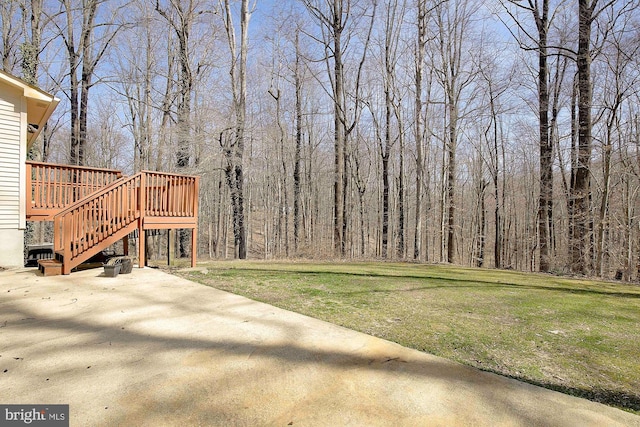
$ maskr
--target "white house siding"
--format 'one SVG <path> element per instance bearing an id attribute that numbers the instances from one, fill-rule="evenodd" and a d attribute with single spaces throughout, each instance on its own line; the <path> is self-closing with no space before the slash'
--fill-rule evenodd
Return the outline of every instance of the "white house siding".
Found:
<path id="1" fill-rule="evenodd" d="M 24 227 L 21 217 L 22 212 L 21 205 L 21 174 L 24 161 L 23 149 L 21 142 L 23 137 L 21 133 L 23 117 L 23 102 L 22 91 L 16 90 L 10 87 L 0 87 L 0 229 L 18 229 Z"/>
<path id="2" fill-rule="evenodd" d="M 23 91 L 0 83 L 0 266 L 7 267 L 18 267 L 23 265 L 24 219 L 23 195 L 24 183 L 21 178 L 24 173 L 24 165 L 26 146 L 26 135 L 22 134 L 26 131 L 26 112 Z"/>

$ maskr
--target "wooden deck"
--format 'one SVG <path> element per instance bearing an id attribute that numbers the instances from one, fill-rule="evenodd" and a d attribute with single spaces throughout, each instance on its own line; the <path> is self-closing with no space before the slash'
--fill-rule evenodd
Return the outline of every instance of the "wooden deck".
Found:
<path id="1" fill-rule="evenodd" d="M 68 275 L 73 268 L 114 243 L 127 237 L 134 230 L 139 230 L 139 260 L 145 260 L 145 244 L 144 229 L 192 229 L 192 267 L 196 264 L 199 177 L 148 171 L 142 171 L 130 177 L 124 177 L 120 171 L 27 162 L 27 189 L 28 195 L 27 220 L 37 221 L 52 220 L 54 225 L 54 253 L 59 265 L 50 265 Z M 140 267 L 144 266 L 144 262 L 139 262 Z"/>

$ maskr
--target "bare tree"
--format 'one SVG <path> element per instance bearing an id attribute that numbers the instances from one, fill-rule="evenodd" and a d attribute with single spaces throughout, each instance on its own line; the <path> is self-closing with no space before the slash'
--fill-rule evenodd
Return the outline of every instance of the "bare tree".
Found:
<path id="1" fill-rule="evenodd" d="M 293 178 L 293 194 L 294 198 L 293 202 L 294 216 L 293 220 L 294 230 L 294 250 L 297 254 L 299 247 L 300 239 L 301 217 L 301 156 L 303 144 L 303 116 L 302 111 L 303 93 L 303 83 L 300 44 L 299 38 L 300 32 L 299 28 L 296 28 L 295 39 L 295 59 L 294 74 L 295 96 L 295 148 Z"/>
<path id="2" fill-rule="evenodd" d="M 471 84 L 475 77 L 473 61 L 463 61 L 466 44 L 470 41 L 467 33 L 471 31 L 472 17 L 477 5 L 473 2 L 448 2 L 439 4 L 434 8 L 437 32 L 437 56 L 440 63 L 436 70 L 436 75 L 444 91 L 445 112 L 444 116 L 446 133 L 443 138 L 446 156 L 446 190 L 443 195 L 446 199 L 443 211 L 446 239 L 446 253 L 443 261 L 451 263 L 455 262 L 456 251 L 455 247 L 456 229 L 457 153 L 461 110 L 463 106 L 463 93 Z"/>
<path id="3" fill-rule="evenodd" d="M 416 155 L 415 163 L 416 173 L 415 214 L 414 247 L 413 256 L 414 260 L 419 260 L 422 256 L 423 213 L 422 212 L 423 198 L 422 194 L 424 181 L 423 152 L 423 104 L 422 97 L 424 77 L 424 61 L 426 41 L 427 11 L 426 4 L 426 0 L 418 0 L 416 18 L 417 36 L 414 53 L 415 57 L 415 81 L 414 116 Z"/>
<path id="4" fill-rule="evenodd" d="M 153 140 L 153 115 L 154 109 L 153 90 L 154 77 L 158 70 L 155 45 L 156 38 L 153 29 L 153 10 L 148 4 L 140 2 L 138 5 L 135 28 L 137 37 L 135 43 L 121 43 L 119 47 L 118 64 L 119 68 L 118 72 L 122 86 L 122 95 L 126 98 L 129 116 L 129 128 L 133 137 L 134 150 L 133 167 L 134 171 L 147 170 L 153 169 L 151 159 Z"/>
<path id="5" fill-rule="evenodd" d="M 389 233 L 390 221 L 389 217 L 390 203 L 390 159 L 392 147 L 399 138 L 401 130 L 397 128 L 393 137 L 394 129 L 394 112 L 397 66 L 397 53 L 402 19 L 404 15 L 405 6 L 397 0 L 393 0 L 387 3 L 385 12 L 384 37 L 383 50 L 384 48 L 383 60 L 384 72 L 383 81 L 384 103 L 384 138 L 379 138 L 379 149 L 382 165 L 382 187 L 383 191 L 382 204 L 382 257 L 387 259 L 388 253 Z"/>
<path id="6" fill-rule="evenodd" d="M 18 53 L 16 49 L 19 45 L 18 41 L 20 37 L 20 28 L 16 19 L 19 9 L 19 4 L 14 1 L 4 1 L 0 6 L 0 22 L 2 25 L 2 30 L 0 44 L 0 51 L 1 65 L 4 70 L 11 73 L 15 73 L 14 67 L 18 66 Z"/>
<path id="7" fill-rule="evenodd" d="M 640 48 L 636 42 L 630 38 L 630 16 L 622 16 L 615 28 L 615 31 L 611 31 L 603 46 L 602 53 L 605 77 L 603 84 L 601 109 L 595 121 L 604 120 L 604 136 L 600 138 L 602 155 L 601 161 L 602 167 L 601 191 L 600 202 L 597 213 L 597 227 L 595 237 L 596 248 L 595 271 L 598 276 L 605 274 L 605 261 L 609 252 L 606 246 L 606 237 L 609 231 L 609 214 L 610 208 L 613 152 L 615 139 L 624 140 L 622 125 L 623 106 L 638 82 L 637 72 L 629 70 L 636 66 L 632 61 Z"/>
<path id="8" fill-rule="evenodd" d="M 174 33 L 178 43 L 178 49 L 177 54 L 179 69 L 177 82 L 178 92 L 176 119 L 178 131 L 177 137 L 176 166 L 177 170 L 183 170 L 189 167 L 191 162 L 192 130 L 191 115 L 192 95 L 194 88 L 194 73 L 191 66 L 190 37 L 196 18 L 205 12 L 199 8 L 198 0 L 181 1 L 169 1 L 168 5 L 161 5 L 160 0 L 156 0 L 155 10 L 167 21 Z M 181 230 L 178 234 L 179 246 L 179 257 L 187 257 L 188 235 L 187 230 Z"/>
<path id="9" fill-rule="evenodd" d="M 551 233 L 553 222 L 553 142 L 550 137 L 549 112 L 550 106 L 549 83 L 549 32 L 551 23 L 550 4 L 549 0 L 521 2 L 517 0 L 508 0 L 508 3 L 531 15 L 536 31 L 535 35 L 528 31 L 525 24 L 518 18 L 517 13 L 512 11 L 503 4 L 517 26 L 521 35 L 514 35 L 524 49 L 536 51 L 538 56 L 537 79 L 539 130 L 539 158 L 540 168 L 538 216 L 538 243 L 540 255 L 539 270 L 545 272 L 549 271 L 551 255 L 550 251 L 551 243 Z M 532 47 L 529 43 L 533 43 Z"/>
<path id="10" fill-rule="evenodd" d="M 244 203 L 244 184 L 243 161 L 245 145 L 247 83 L 248 26 L 251 15 L 249 8 L 248 0 L 241 0 L 240 21 L 240 51 L 238 56 L 238 47 L 236 39 L 236 31 L 233 22 L 230 0 L 224 0 L 222 6 L 226 34 L 231 57 L 230 68 L 231 86 L 233 98 L 233 112 L 236 119 L 230 135 L 223 137 L 224 132 L 220 134 L 220 141 L 226 159 L 225 170 L 226 179 L 230 190 L 233 209 L 234 250 L 236 258 L 245 259 L 247 255 L 247 248 Z"/>
<path id="11" fill-rule="evenodd" d="M 580 274 L 587 274 L 591 265 L 590 259 L 591 235 L 592 224 L 590 219 L 591 201 L 591 167 L 592 145 L 592 109 L 593 101 L 591 69 L 592 57 L 592 25 L 605 10 L 615 7 L 616 2 L 612 0 L 600 5 L 598 0 L 578 0 L 578 46 L 576 54 L 577 69 L 578 109 L 577 156 L 571 191 L 573 210 L 573 225 L 574 229 L 570 243 L 570 254 L 572 271 Z M 613 22 L 623 14 L 636 7 L 635 2 L 629 2 L 610 16 L 608 22 L 600 23 L 603 28 L 610 29 Z M 603 36 L 607 36 L 609 31 L 604 31 Z"/>
<path id="12" fill-rule="evenodd" d="M 178 145 L 176 153 L 176 165 L 178 169 L 183 169 L 189 166 L 190 160 L 189 147 L 191 143 L 191 108 L 194 79 L 191 65 L 190 44 L 190 38 L 195 18 L 203 12 L 198 9 L 198 2 L 191 0 L 186 2 L 178 1 L 171 1 L 164 7 L 156 0 L 155 10 L 167 21 L 174 32 L 178 42 L 178 50 L 177 54 L 179 66 L 178 83 L 178 98 L 176 119 L 178 127 Z"/>
<path id="13" fill-rule="evenodd" d="M 488 105 L 487 120 L 482 134 L 486 145 L 486 155 L 483 155 L 491 180 L 494 202 L 493 211 L 494 229 L 494 245 L 493 249 L 494 255 L 494 268 L 502 268 L 502 259 L 504 232 L 504 213 L 505 193 L 500 186 L 504 184 L 505 153 L 503 127 L 503 115 L 506 109 L 502 104 L 502 98 L 508 90 L 512 89 L 511 82 L 513 75 L 513 69 L 509 69 L 505 66 L 501 67 L 498 63 L 498 57 L 485 52 L 479 69 L 479 73 L 482 79 L 486 98 L 482 105 Z M 483 180 L 477 184 L 477 192 L 483 195 L 486 185 Z M 482 174 L 479 179 L 484 180 Z"/>
<path id="14" fill-rule="evenodd" d="M 346 254 L 346 237 L 347 221 L 346 214 L 347 178 L 346 167 L 347 151 L 346 146 L 348 137 L 357 124 L 362 107 L 362 101 L 360 95 L 360 90 L 362 71 L 366 57 L 377 4 L 375 0 L 370 15 L 370 23 L 355 77 L 353 92 L 348 94 L 344 55 L 347 44 L 353 35 L 348 32 L 348 24 L 358 20 L 354 7 L 356 0 L 334 0 L 326 3 L 316 0 L 304 0 L 305 7 L 317 21 L 321 30 L 322 38 L 312 37 L 323 44 L 328 75 L 331 85 L 330 93 L 333 103 L 334 125 L 334 228 L 334 247 L 336 254 L 343 256 Z M 353 105 L 347 106 L 348 98 L 353 99 Z M 361 8 L 361 15 L 367 12 L 365 8 Z"/>
<path id="15" fill-rule="evenodd" d="M 571 191 L 574 213 L 574 227 L 573 240 L 570 244 L 571 266 L 573 271 L 577 273 L 586 274 L 587 270 L 588 243 L 589 239 L 590 182 L 590 168 L 592 149 L 592 120 L 591 116 L 592 98 L 591 65 L 591 26 L 595 17 L 595 9 L 599 0 L 579 0 L 578 5 L 579 27 L 578 31 L 577 72 L 578 102 L 578 146 L 576 167 Z"/>
<path id="16" fill-rule="evenodd" d="M 22 32 L 24 41 L 20 45 L 20 49 L 22 56 L 21 66 L 22 70 L 22 78 L 31 84 L 38 85 L 38 76 L 40 68 L 40 55 L 43 49 L 43 45 L 42 36 L 47 20 L 44 20 L 43 0 L 26 0 L 21 5 L 23 18 L 22 19 L 24 28 Z M 39 155 L 41 161 L 46 161 L 48 156 L 51 136 L 50 128 L 46 123 L 42 134 L 42 146 Z M 36 159 L 38 156 L 37 149 L 35 145 L 29 156 Z"/>
<path id="17" fill-rule="evenodd" d="M 40 51 L 41 51 L 43 24 L 42 25 L 43 11 L 43 0 L 32 0 L 22 5 L 23 21 L 25 23 L 24 36 L 24 42 L 19 46 L 22 54 L 22 71 L 23 79 L 32 84 L 37 84 Z M 28 29 L 26 23 L 29 22 Z"/>
<path id="18" fill-rule="evenodd" d="M 425 52 L 427 41 L 427 28 L 431 11 L 427 6 L 427 0 L 417 0 L 416 9 L 416 16 L 417 36 L 414 49 L 415 63 L 414 85 L 415 89 L 414 110 L 415 144 L 416 148 L 415 167 L 416 178 L 415 185 L 415 222 L 413 259 L 418 260 L 424 256 L 423 249 L 423 225 L 424 221 L 423 206 L 423 197 L 425 177 L 424 158 L 425 142 L 427 135 L 425 128 L 426 110 L 430 104 L 431 78 L 427 82 L 426 92 L 428 97 L 423 101 L 424 68 Z"/>
<path id="19" fill-rule="evenodd" d="M 280 161 L 278 166 L 281 170 L 280 178 L 281 182 L 278 193 L 281 202 L 278 211 L 276 215 L 278 224 L 277 228 L 278 232 L 279 242 L 284 242 L 284 248 L 285 256 L 289 257 L 289 222 L 288 169 L 285 145 L 287 140 L 282 117 L 282 92 L 278 82 L 275 87 L 271 87 L 268 92 L 274 100 L 276 104 L 276 121 L 278 129 L 277 136 L 277 149 L 279 152 Z M 277 82 L 280 79 L 276 78 Z"/>
<path id="20" fill-rule="evenodd" d="M 93 80 L 96 68 L 122 25 L 117 24 L 115 10 L 111 16 L 98 19 L 99 8 L 106 0 L 85 0 L 79 4 L 71 0 L 59 0 L 61 4 L 60 14 L 66 18 L 65 24 L 57 23 L 58 29 L 66 49 L 69 63 L 69 94 L 71 117 L 71 127 L 69 160 L 71 164 L 83 165 L 85 161 L 85 148 L 87 141 L 89 95 L 90 89 L 96 84 Z M 78 20 L 80 24 L 79 33 L 77 32 Z M 79 34 L 79 40 L 75 39 Z"/>
<path id="21" fill-rule="evenodd" d="M 393 105 L 394 111 L 394 115 L 398 124 L 398 141 L 399 145 L 398 154 L 398 161 L 397 192 L 397 209 L 398 213 L 397 224 L 397 236 L 396 253 L 398 258 L 403 259 L 406 257 L 407 249 L 407 240 L 406 236 L 407 230 L 407 202 L 406 175 L 405 155 L 406 149 L 405 136 L 406 132 L 404 124 L 403 111 L 400 104 L 402 98 L 404 98 L 403 94 L 395 95 L 396 101 Z"/>

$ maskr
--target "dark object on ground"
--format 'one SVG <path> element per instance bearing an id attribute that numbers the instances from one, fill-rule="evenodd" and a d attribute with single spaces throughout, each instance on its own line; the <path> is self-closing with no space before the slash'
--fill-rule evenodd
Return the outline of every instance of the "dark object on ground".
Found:
<path id="1" fill-rule="evenodd" d="M 119 273 L 126 274 L 131 273 L 132 269 L 132 259 L 128 256 L 115 256 L 109 258 L 103 265 L 106 278 L 107 277 L 116 277 Z"/>
<path id="2" fill-rule="evenodd" d="M 45 259 L 51 259 L 54 257 L 53 248 L 53 243 L 42 243 L 44 244 L 30 245 L 27 246 L 27 257 L 25 261 L 25 267 L 38 267 L 38 260 Z"/>
<path id="3" fill-rule="evenodd" d="M 121 265 L 120 273 L 123 274 L 128 274 L 132 272 L 133 263 L 131 258 L 127 256 L 124 256 L 120 258 L 122 258 Z"/>

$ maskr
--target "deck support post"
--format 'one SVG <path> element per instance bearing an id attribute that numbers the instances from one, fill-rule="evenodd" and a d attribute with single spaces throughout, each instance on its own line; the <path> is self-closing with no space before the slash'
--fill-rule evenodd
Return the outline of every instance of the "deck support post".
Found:
<path id="1" fill-rule="evenodd" d="M 167 243 L 167 265 L 170 266 L 174 263 L 175 255 L 175 230 L 173 229 L 168 229 L 167 232 L 168 232 Z"/>
<path id="2" fill-rule="evenodd" d="M 200 178 L 196 177 L 195 179 L 192 196 L 193 210 L 192 214 L 194 218 L 194 226 L 192 229 L 192 253 L 191 251 L 192 258 L 191 265 L 193 269 L 196 265 L 197 259 L 197 228 L 198 224 L 199 202 L 199 182 Z"/>
<path id="3" fill-rule="evenodd" d="M 139 268 L 144 268 L 146 264 L 146 249 L 144 221 L 147 203 L 146 196 L 147 198 L 146 185 L 146 177 L 143 172 L 140 177 L 139 198 L 138 196 L 139 203 L 138 210 L 139 208 L 138 231 L 138 259 Z"/>
<path id="4" fill-rule="evenodd" d="M 196 267 L 197 249 L 197 229 L 192 227 L 191 232 L 191 266 L 192 268 Z"/>
<path id="5" fill-rule="evenodd" d="M 146 234 L 143 228 L 142 223 L 142 219 L 139 219 L 138 232 L 139 237 L 138 238 L 138 250 L 139 268 L 144 268 L 146 264 L 146 244 L 145 240 Z"/>

